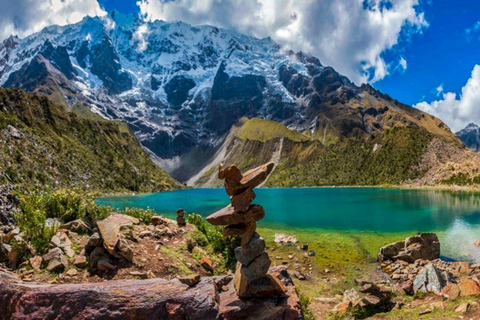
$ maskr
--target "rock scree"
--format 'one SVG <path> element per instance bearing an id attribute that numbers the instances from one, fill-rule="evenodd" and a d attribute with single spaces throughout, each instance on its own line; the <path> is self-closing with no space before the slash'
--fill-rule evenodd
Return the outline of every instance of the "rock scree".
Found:
<path id="1" fill-rule="evenodd" d="M 224 235 L 242 235 L 241 246 L 235 249 L 235 255 L 237 263 L 234 281 L 234 285 L 239 298 L 261 298 L 278 296 L 283 294 L 287 291 L 283 283 L 275 277 L 268 273 L 271 263 L 268 255 L 265 251 L 265 242 L 256 231 L 256 222 L 262 219 L 265 214 L 263 207 L 252 203 L 256 196 L 253 189 L 263 183 L 274 168 L 274 163 L 267 163 L 242 174 L 235 165 L 224 168 L 223 164 L 220 165 L 218 177 L 225 180 L 224 184 L 227 192 L 231 199 L 230 205 L 207 217 L 207 221 L 211 224 L 225 226 Z"/>

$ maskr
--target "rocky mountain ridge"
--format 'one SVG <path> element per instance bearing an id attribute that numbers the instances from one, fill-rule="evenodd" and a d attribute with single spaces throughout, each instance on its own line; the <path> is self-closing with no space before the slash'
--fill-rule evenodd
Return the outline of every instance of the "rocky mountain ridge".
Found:
<path id="1" fill-rule="evenodd" d="M 357 86 L 330 67 L 322 65 L 318 59 L 302 52 L 286 51 L 269 38 L 258 39 L 210 26 L 194 27 L 181 22 L 145 22 L 135 17 L 113 12 L 105 17 L 87 18 L 76 24 L 62 27 L 52 26 L 24 39 L 8 38 L 0 47 L 0 86 L 18 87 L 47 96 L 69 109 L 88 108 L 104 118 L 125 120 L 152 157 L 176 179 L 191 185 L 203 185 L 213 176 L 216 165 L 222 160 L 232 163 L 242 157 L 249 160 L 240 169 L 274 160 L 279 169 L 296 166 L 277 180 L 273 176 L 274 185 L 296 185 L 405 183 L 417 179 L 423 173 L 417 170 L 430 142 L 437 138 L 463 152 L 463 145 L 442 121 L 417 109 L 405 105 L 379 92 L 369 85 Z M 304 182 L 313 169 L 316 177 L 323 174 L 324 163 L 335 163 L 337 157 L 345 159 L 342 165 L 330 167 L 331 177 Z M 389 155 L 379 152 L 387 143 L 396 161 L 390 161 Z M 366 179 L 364 175 L 384 171 L 380 178 Z M 360 178 L 348 176 L 360 167 L 364 172 Z M 412 155 L 411 161 L 401 154 Z"/>
<path id="2" fill-rule="evenodd" d="M 479 151 L 480 147 L 480 127 L 474 123 L 470 123 L 463 129 L 457 132 L 456 133 L 456 134 L 463 143 L 469 148 L 474 151 Z"/>

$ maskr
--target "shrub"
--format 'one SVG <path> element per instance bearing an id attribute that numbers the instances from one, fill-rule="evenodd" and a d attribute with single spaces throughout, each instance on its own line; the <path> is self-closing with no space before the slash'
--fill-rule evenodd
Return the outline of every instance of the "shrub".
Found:
<path id="1" fill-rule="evenodd" d="M 142 223 L 146 224 L 150 224 L 151 220 L 151 218 L 155 215 L 154 211 L 150 209 L 130 208 L 125 208 L 125 209 L 122 213 L 139 219 Z"/>
<path id="2" fill-rule="evenodd" d="M 196 226 L 199 232 L 203 233 L 203 234 L 215 253 L 220 254 L 224 256 L 225 267 L 232 270 L 235 268 L 236 260 L 234 253 L 234 249 L 239 246 L 241 240 L 240 236 L 234 236 L 230 237 L 224 236 L 222 232 L 224 228 L 213 226 L 208 226 L 204 219 L 199 215 L 194 213 L 187 216 L 187 222 Z"/>
<path id="3" fill-rule="evenodd" d="M 297 288 L 296 290 L 299 297 L 299 300 L 302 313 L 305 320 L 315 320 L 315 318 L 312 312 L 310 311 L 309 306 L 311 302 L 309 298 L 302 293 L 301 293 L 299 289 Z"/>

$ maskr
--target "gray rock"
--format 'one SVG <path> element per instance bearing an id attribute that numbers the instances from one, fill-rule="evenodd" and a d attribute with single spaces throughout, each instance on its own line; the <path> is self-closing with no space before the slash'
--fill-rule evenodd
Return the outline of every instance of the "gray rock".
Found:
<path id="1" fill-rule="evenodd" d="M 433 264 L 429 263 L 419 273 L 414 280 L 413 285 L 414 292 L 417 293 L 418 291 L 426 293 L 428 292 L 432 292 L 438 295 L 442 295 L 442 290 L 450 281 L 450 277 L 448 273 L 443 273 L 438 270 Z"/>
<path id="2" fill-rule="evenodd" d="M 63 254 L 62 250 L 60 248 L 56 247 L 57 248 L 50 249 L 46 254 L 42 256 L 42 258 L 44 262 L 48 262 L 55 258 L 55 257 L 59 256 Z"/>
<path id="3" fill-rule="evenodd" d="M 440 258 L 440 243 L 436 234 L 434 233 L 422 233 L 415 236 L 409 237 L 404 241 L 401 241 L 387 245 L 381 248 L 377 258 L 380 261 L 393 260 L 391 261 L 402 260 L 411 263 L 419 259 L 430 260 L 434 260 Z"/>
<path id="4" fill-rule="evenodd" d="M 250 263 L 249 267 L 242 265 L 241 270 L 243 275 L 247 281 L 252 281 L 258 278 L 262 277 L 266 275 L 271 264 L 271 262 L 267 253 L 263 251 L 263 253 Z"/>
<path id="5" fill-rule="evenodd" d="M 133 259 L 133 255 L 134 255 L 133 251 L 129 246 L 126 240 L 125 239 L 121 239 L 117 242 L 116 249 L 120 255 L 124 258 L 129 261 L 132 261 Z"/>
<path id="6" fill-rule="evenodd" d="M 104 248 L 99 246 L 99 247 L 94 248 L 92 252 L 90 254 L 90 260 L 89 258 L 91 268 L 95 268 L 97 265 L 99 261 L 106 253 L 104 249 Z"/>
<path id="7" fill-rule="evenodd" d="M 238 246 L 235 250 L 235 257 L 242 265 L 247 266 L 257 257 L 264 252 L 265 246 L 266 248 L 264 239 L 260 237 L 258 233 L 254 233 L 254 234 L 248 244 L 243 248 Z"/>
<path id="8" fill-rule="evenodd" d="M 54 271 L 61 271 L 68 267 L 68 261 L 64 255 L 63 254 L 56 256 L 48 262 L 47 271 L 51 272 Z"/>
<path id="9" fill-rule="evenodd" d="M 86 244 L 85 247 L 86 252 L 90 252 L 96 248 L 102 245 L 102 239 L 99 233 L 97 232 L 95 232 L 89 239 Z"/>

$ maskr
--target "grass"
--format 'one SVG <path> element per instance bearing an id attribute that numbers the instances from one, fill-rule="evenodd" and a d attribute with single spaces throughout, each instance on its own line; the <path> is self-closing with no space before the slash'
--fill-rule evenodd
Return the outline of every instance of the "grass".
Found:
<path id="1" fill-rule="evenodd" d="M 286 138 L 298 142 L 307 141 L 310 139 L 308 137 L 302 134 L 295 131 L 289 129 L 285 126 L 279 123 L 273 121 L 257 118 L 253 118 L 243 123 L 243 124 L 235 133 L 240 139 L 258 141 L 264 142 L 273 139 L 282 138 Z"/>

